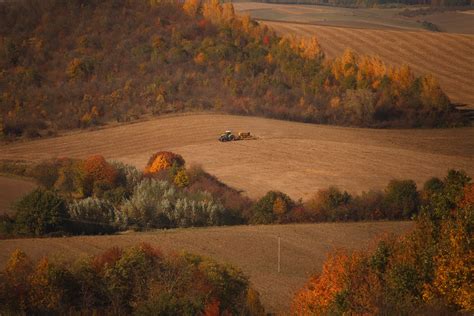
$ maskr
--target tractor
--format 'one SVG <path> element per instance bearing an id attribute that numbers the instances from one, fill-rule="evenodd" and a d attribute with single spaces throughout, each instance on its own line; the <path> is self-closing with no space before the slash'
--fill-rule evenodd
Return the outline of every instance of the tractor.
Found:
<path id="1" fill-rule="evenodd" d="M 226 131 L 226 132 L 222 134 L 219 138 L 219 141 L 223 142 L 232 141 L 236 139 L 235 135 L 233 135 L 231 131 Z"/>
<path id="2" fill-rule="evenodd" d="M 219 141 L 224 142 L 230 141 L 247 140 L 253 140 L 258 138 L 256 137 L 249 132 L 239 132 L 238 135 L 234 135 L 231 131 L 228 130 L 219 137 Z"/>

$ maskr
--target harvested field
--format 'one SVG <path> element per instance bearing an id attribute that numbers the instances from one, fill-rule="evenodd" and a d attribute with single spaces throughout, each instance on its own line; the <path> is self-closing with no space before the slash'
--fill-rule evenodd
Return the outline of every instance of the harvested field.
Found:
<path id="1" fill-rule="evenodd" d="M 19 198 L 33 190 L 37 185 L 31 181 L 20 179 L 8 177 L 4 177 L 0 176 L 0 215 L 6 213 L 11 212 L 11 205 Z"/>
<path id="2" fill-rule="evenodd" d="M 5 264 L 10 253 L 15 249 L 21 249 L 35 259 L 48 255 L 67 260 L 77 257 L 98 253 L 113 246 L 131 246 L 143 241 L 167 251 L 187 251 L 211 257 L 216 260 L 239 266 L 248 275 L 255 288 L 261 293 L 263 302 L 268 311 L 281 313 L 288 310 L 294 292 L 302 286 L 311 274 L 321 269 L 328 251 L 335 248 L 361 249 L 368 246 L 373 237 L 388 233 L 402 234 L 411 228 L 413 224 L 409 222 L 375 222 L 373 223 L 337 223 L 257 226 L 246 226 L 211 228 L 167 230 L 144 233 L 134 233 L 122 235 L 61 238 L 51 238 L 4 240 L 0 242 L 0 267 Z M 281 273 L 277 273 L 277 236 L 281 236 Z"/>
<path id="3" fill-rule="evenodd" d="M 106 158 L 119 160 L 143 168 L 152 152 L 168 150 L 182 154 L 188 164 L 199 164 L 224 182 L 247 193 L 250 197 L 258 197 L 270 190 L 280 190 L 295 198 L 307 198 L 319 189 L 334 185 L 352 192 L 382 188 L 393 178 L 413 179 L 420 185 L 432 176 L 443 177 L 450 168 L 464 169 L 469 175 L 474 175 L 474 128 L 446 129 L 379 130 L 315 125 L 259 118 L 212 114 L 196 114 L 161 118 L 148 121 L 91 131 L 77 132 L 55 138 L 43 139 L 0 146 L 0 159 L 13 159 L 36 160 L 57 157 L 83 158 L 95 154 L 103 154 Z M 250 131 L 260 139 L 255 140 L 221 143 L 216 140 L 222 132 L 229 129 L 237 131 Z"/>
<path id="4" fill-rule="evenodd" d="M 236 11 L 242 14 L 247 14 L 272 28 L 282 35 L 293 34 L 300 36 L 317 36 L 328 58 L 333 58 L 342 54 L 347 47 L 361 54 L 377 55 L 388 64 L 396 65 L 407 64 L 418 74 L 433 74 L 454 103 L 467 104 L 469 108 L 474 109 L 474 20 L 472 11 L 449 11 L 420 16 L 406 17 L 399 14 L 403 9 L 360 9 L 310 5 L 292 5 L 247 2 L 235 4 Z M 427 21 L 433 23 L 446 33 L 429 32 L 422 28 L 421 21 Z"/>
<path id="5" fill-rule="evenodd" d="M 443 89 L 454 103 L 466 104 L 474 110 L 474 35 L 422 32 L 364 29 L 322 26 L 281 22 L 275 22 L 265 21 L 264 23 L 281 34 L 293 34 L 301 36 L 316 36 L 320 42 L 324 51 L 329 58 L 333 58 L 342 54 L 346 48 L 350 48 L 360 54 L 377 55 L 388 64 L 397 65 L 407 64 L 418 74 L 432 74 L 437 78 Z"/>
<path id="6" fill-rule="evenodd" d="M 398 8 L 354 8 L 317 5 L 250 2 L 239 2 L 234 4 L 236 11 L 242 14 L 246 14 L 258 20 L 273 20 L 281 22 L 307 23 L 317 25 L 386 30 L 397 30 L 428 31 L 422 21 L 431 22 L 442 32 L 465 34 L 474 34 L 474 21 L 472 17 L 474 10 L 469 10 L 467 7 L 461 10 L 457 10 L 450 8 L 435 8 L 428 6 L 402 6 Z"/>

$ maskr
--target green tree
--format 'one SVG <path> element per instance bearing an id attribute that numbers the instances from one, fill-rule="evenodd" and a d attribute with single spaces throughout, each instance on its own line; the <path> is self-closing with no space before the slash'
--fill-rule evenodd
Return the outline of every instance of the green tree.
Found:
<path id="1" fill-rule="evenodd" d="M 388 210 L 391 214 L 387 214 L 389 218 L 409 218 L 413 215 L 416 214 L 419 208 L 419 195 L 417 189 L 416 183 L 412 180 L 391 180 L 385 190 L 385 200 L 387 204 Z"/>
<path id="2" fill-rule="evenodd" d="M 277 220 L 282 220 L 286 214 L 290 211 L 294 204 L 290 197 L 283 193 L 278 191 L 270 191 L 255 204 L 252 211 L 252 216 L 250 221 L 255 224 L 268 224 L 273 222 Z"/>
<path id="3" fill-rule="evenodd" d="M 41 189 L 37 189 L 21 199 L 16 206 L 17 215 L 16 220 L 17 229 L 18 231 L 39 236 L 50 233 L 63 231 L 67 231 L 68 222 L 69 216 L 65 200 L 55 192 L 48 191 Z"/>

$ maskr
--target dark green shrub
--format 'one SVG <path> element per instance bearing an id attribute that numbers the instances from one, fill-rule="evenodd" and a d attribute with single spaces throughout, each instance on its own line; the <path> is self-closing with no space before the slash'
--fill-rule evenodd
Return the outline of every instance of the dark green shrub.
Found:
<path id="1" fill-rule="evenodd" d="M 251 215 L 250 222 L 254 224 L 267 224 L 272 223 L 276 221 L 280 221 L 284 220 L 286 216 L 294 206 L 295 203 L 292 201 L 290 197 L 283 193 L 278 191 L 269 191 L 265 196 L 255 203 L 251 211 Z"/>
<path id="2" fill-rule="evenodd" d="M 413 180 L 391 180 L 385 190 L 385 201 L 388 213 L 387 217 L 391 219 L 402 219 L 400 218 L 408 219 L 418 212 L 420 202 L 416 184 Z"/>
<path id="3" fill-rule="evenodd" d="M 65 232 L 68 230 L 69 216 L 66 203 L 64 199 L 56 193 L 51 191 L 47 191 L 42 189 L 37 189 L 24 197 L 16 204 L 16 228 L 19 232 L 38 236 L 58 232 Z"/>

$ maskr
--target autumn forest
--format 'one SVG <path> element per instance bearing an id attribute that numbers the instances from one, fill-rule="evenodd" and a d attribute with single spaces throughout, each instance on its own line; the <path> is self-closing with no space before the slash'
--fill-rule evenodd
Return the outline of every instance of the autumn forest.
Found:
<path id="1" fill-rule="evenodd" d="M 407 65 L 393 65 L 378 57 L 359 54 L 349 48 L 340 56 L 328 59 L 316 36 L 281 36 L 261 22 L 235 13 L 233 4 L 212 0 L 20 0 L 0 2 L 0 149 L 6 149 L 0 161 L 0 199 L 9 199 L 15 188 L 1 187 L 2 183 L 27 183 L 30 187 L 4 211 L 0 205 L 0 315 L 274 315 L 467 315 L 474 311 L 474 185 L 469 164 L 473 156 L 471 121 L 447 96 L 433 75 L 416 73 Z M 229 121 L 240 127 L 252 126 L 261 134 L 221 144 L 210 127 L 198 135 L 194 131 L 206 125 L 227 126 Z M 287 227 L 284 249 L 310 265 L 309 271 L 283 261 L 285 271 L 280 271 L 280 227 Z M 266 231 L 249 246 L 225 243 L 223 234 L 246 235 L 238 227 Z M 174 243 L 171 251 L 161 240 L 189 233 L 211 233 L 206 242 L 186 236 L 184 244 L 194 247 L 192 254 Z M 296 232 L 331 231 L 335 234 L 308 241 L 319 253 L 310 258 Z M 351 192 L 349 176 L 366 182 L 371 177 L 387 182 Z M 295 174 L 324 179 L 325 187 L 297 186 Z M 269 309 L 268 287 L 282 290 L 271 300 L 286 301 L 286 310 Z M 324 4 L 369 7 L 386 3 L 382 1 L 345 1 L 324 2 Z M 257 254 L 240 265 L 231 260 L 253 246 Z M 81 240 L 77 256 L 69 256 L 67 242 Z M 266 189 L 258 198 L 251 194 L 253 178 Z M 39 240 L 62 255 L 48 251 L 34 256 Z M 470 5 L 464 0 L 433 1 L 432 5 Z M 278 268 L 267 268 L 276 247 L 276 237 L 278 241 Z M 118 245 L 114 237 L 141 241 L 133 246 Z M 199 159 L 212 161 L 209 169 L 196 162 L 196 151 L 206 153 Z M 332 243 L 340 237 L 348 240 L 349 250 Z M 282 192 L 294 187 L 306 194 L 302 197 Z M 108 249 L 92 246 L 95 239 L 104 238 Z M 383 234 L 370 225 L 394 225 Z M 240 179 L 241 187 L 230 185 L 229 175 Z M 266 238 L 271 241 L 262 250 L 255 245 Z M 103 139 L 103 129 L 120 139 Z M 243 116 L 259 116 L 258 121 L 242 121 Z M 250 155 L 264 157 L 264 162 L 249 160 Z M 131 147 L 120 154 L 111 147 Z M 184 130 L 184 115 L 193 116 Z M 152 139 L 151 148 L 137 148 Z M 360 236 L 350 235 L 355 223 Z M 127 127 L 135 125 L 134 137 Z M 248 170 L 257 177 L 247 179 Z M 68 143 L 91 149 L 85 151 Z M 413 179 L 401 170 L 409 170 Z M 174 115 L 175 121 L 164 121 Z"/>

